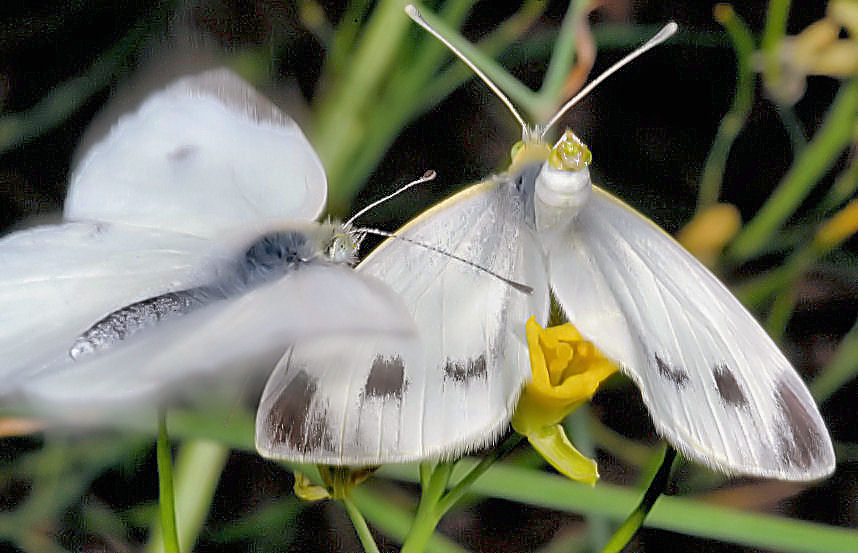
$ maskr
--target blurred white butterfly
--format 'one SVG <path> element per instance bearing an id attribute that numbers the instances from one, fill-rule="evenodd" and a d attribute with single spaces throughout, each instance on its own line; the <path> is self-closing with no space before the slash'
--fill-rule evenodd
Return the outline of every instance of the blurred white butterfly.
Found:
<path id="1" fill-rule="evenodd" d="M 406 332 L 414 326 L 400 299 L 379 281 L 346 266 L 354 259 L 359 239 L 344 225 L 313 222 L 325 205 L 327 190 L 323 166 L 296 123 L 230 71 L 220 69 L 181 79 L 147 98 L 138 110 L 119 119 L 108 135 L 88 151 L 71 177 L 62 224 L 39 226 L 7 235 L 0 240 L 0 391 L 10 400 L 27 401 L 38 414 L 61 409 L 66 416 L 83 418 L 116 406 L 127 412 L 136 401 L 144 404 L 177 388 L 183 381 L 231 369 L 271 368 L 295 340 L 329 332 Z"/>
<path id="2" fill-rule="evenodd" d="M 525 128 L 524 148 L 509 171 L 472 186 L 419 216 L 395 233 L 476 262 L 494 272 L 534 287 L 535 293 L 528 295 L 477 269 L 398 240 L 387 240 L 357 267 L 360 274 L 378 276 L 398 292 L 409 307 L 421 333 L 408 343 L 394 340 L 327 339 L 298 345 L 285 355 L 268 382 L 257 415 L 256 446 L 264 456 L 330 464 L 367 465 L 456 456 L 492 443 L 507 427 L 522 386 L 531 375 L 523 333 L 525 321 L 533 314 L 541 324 L 547 321 L 550 288 L 571 322 L 638 384 L 658 431 L 687 457 L 724 472 L 809 481 L 832 473 L 835 461 L 831 442 L 810 394 L 785 357 L 747 311 L 711 273 L 656 225 L 610 194 L 590 184 L 589 152 L 570 131 L 552 150 L 542 142 L 545 131 L 577 98 L 569 102 L 546 127 L 530 131 L 510 103 L 475 66 L 463 58 L 504 100 Z M 676 28 L 672 25 L 616 67 L 667 38 Z M 409 15 L 446 43 L 410 5 Z M 613 68 L 586 88 L 583 95 L 611 72 Z M 551 151 L 560 158 L 548 163 Z"/>

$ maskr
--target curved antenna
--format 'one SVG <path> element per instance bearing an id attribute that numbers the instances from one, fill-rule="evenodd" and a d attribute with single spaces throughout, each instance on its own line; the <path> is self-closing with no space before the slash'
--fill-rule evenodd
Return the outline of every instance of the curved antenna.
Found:
<path id="1" fill-rule="evenodd" d="M 371 234 L 403 241 L 426 249 L 440 254 L 463 263 L 481 271 L 509 285 L 518 291 L 529 295 L 534 292 L 534 288 L 503 276 L 495 272 L 472 261 L 443 250 L 437 247 L 392 233 L 372 228 L 358 228 L 354 231 L 358 233 Z"/>
<path id="2" fill-rule="evenodd" d="M 437 175 L 435 171 L 431 170 L 427 170 L 423 176 L 401 187 L 392 193 L 382 198 L 371 203 L 360 210 L 344 223 L 344 227 L 350 227 L 357 218 L 380 204 L 394 197 L 416 185 L 424 183 L 435 179 Z"/>
<path id="3" fill-rule="evenodd" d="M 586 86 L 577 94 L 565 104 L 561 108 L 541 130 L 540 138 L 543 138 L 549 129 L 570 109 L 579 101 L 597 86 L 606 79 L 621 68 L 632 61 L 639 56 L 668 39 L 678 30 L 678 25 L 672 21 L 667 24 L 654 36 L 641 46 L 624 57 L 614 64 Z"/>
<path id="4" fill-rule="evenodd" d="M 472 62 L 457 48 L 430 25 L 423 17 L 417 8 L 411 4 L 405 6 L 405 12 L 410 18 L 440 41 L 474 72 L 477 76 L 481 78 L 494 93 L 506 106 L 520 124 L 524 132 L 529 126 L 512 103 L 502 91 Z"/>

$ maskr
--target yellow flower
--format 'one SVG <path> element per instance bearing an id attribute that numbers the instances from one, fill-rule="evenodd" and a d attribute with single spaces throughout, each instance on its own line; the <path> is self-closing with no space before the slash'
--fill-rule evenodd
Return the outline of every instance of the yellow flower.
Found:
<path id="1" fill-rule="evenodd" d="M 594 484 L 598 476 L 596 463 L 576 450 L 569 441 L 560 423 L 569 413 L 592 397 L 601 382 L 617 371 L 617 367 L 607 359 L 570 324 L 543 329 L 532 317 L 526 324 L 526 332 L 529 348 L 533 380 L 525 387 L 512 420 L 512 426 L 518 432 L 526 436 L 533 447 L 557 470 L 571 479 Z"/>

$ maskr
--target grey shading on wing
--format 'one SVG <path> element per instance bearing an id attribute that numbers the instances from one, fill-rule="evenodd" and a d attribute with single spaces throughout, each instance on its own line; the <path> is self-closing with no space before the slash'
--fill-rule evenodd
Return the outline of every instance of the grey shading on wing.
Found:
<path id="1" fill-rule="evenodd" d="M 318 262 L 302 268 L 287 276 L 229 301 L 212 303 L 182 317 L 166 321 L 125 344 L 73 362 L 67 355 L 51 360 L 41 370 L 28 372 L 21 388 L 27 399 L 45 412 L 79 417 L 81 422 L 119 407 L 125 410 L 170 399 L 185 387 L 207 385 L 206 379 L 226 375 L 239 382 L 235 376 L 272 367 L 289 344 L 314 336 L 336 333 L 361 336 L 374 332 L 407 333 L 410 329 L 396 298 L 377 280 L 356 275 L 350 268 Z"/>
<path id="2" fill-rule="evenodd" d="M 407 333 L 412 330 L 411 319 L 398 297 L 378 280 L 327 260 L 322 254 L 312 257 L 299 247 L 300 257 L 276 267 L 266 255 L 283 256 L 271 250 L 271 236 L 302 237 L 311 244 L 314 230 L 325 236 L 318 224 L 305 222 L 285 232 L 219 241 L 217 245 L 193 237 L 117 225 L 74 223 L 16 233 L 0 242 L 0 258 L 9 262 L 0 266 L 0 305 L 9 316 L 0 327 L 0 355 L 4 362 L 0 391 L 5 403 L 37 414 L 62 416 L 67 423 L 97 423 L 110 413 L 133 413 L 135 408 L 167 401 L 182 388 L 216 376 L 243 375 L 254 370 L 270 370 L 289 345 L 304 338 L 332 333 Z M 74 355 L 72 349 L 81 335 L 108 314 L 117 314 L 130 305 L 191 291 L 200 302 L 179 317 L 157 317 L 151 325 L 129 337 L 88 354 Z M 252 256 L 261 243 L 265 252 Z M 128 334 L 128 328 L 118 330 L 119 335 Z"/>
<path id="3" fill-rule="evenodd" d="M 593 197 L 563 232 L 546 240 L 549 257 L 551 286 L 571 322 L 637 383 L 658 431 L 686 456 L 723 472 L 793 480 L 815 480 L 832 473 L 835 462 L 831 441 L 810 393 L 782 353 L 742 305 L 708 270 L 658 227 L 612 196 L 594 187 Z"/>
<path id="4" fill-rule="evenodd" d="M 417 325 L 418 337 L 409 341 L 322 339 L 296 346 L 284 356 L 268 383 L 257 414 L 256 445 L 263 456 L 315 463 L 362 465 L 436 458 L 451 458 L 493 442 L 507 426 L 520 390 L 530 373 L 523 324 L 532 315 L 543 323 L 548 309 L 544 259 L 532 231 L 531 181 L 517 183 L 502 178 L 470 188 L 418 217 L 396 233 L 475 262 L 503 276 L 532 286 L 537 291 L 530 296 L 490 275 L 451 258 L 396 239 L 387 240 L 357 268 L 360 273 L 382 279 L 405 301 Z"/>
<path id="5" fill-rule="evenodd" d="M 0 389 L 8 391 L 13 382 L 29 369 L 45 364 L 50 359 L 68 355 L 70 344 L 96 321 L 117 308 L 167 292 L 199 286 L 212 278 L 212 267 L 229 255 L 214 243 L 188 235 L 102 223 L 66 223 L 61 225 L 41 226 L 7 235 L 0 240 L 0 310 L 3 314 L 0 326 Z"/>
<path id="6" fill-rule="evenodd" d="M 225 69 L 217 69 L 181 79 L 148 97 L 137 110 L 120 118 L 107 135 L 86 152 L 72 174 L 64 212 L 65 219 L 98 221 L 163 229 L 214 238 L 225 230 L 297 219 L 311 220 L 317 218 L 325 204 L 327 188 L 324 170 L 318 157 L 296 123 L 236 75 Z"/>

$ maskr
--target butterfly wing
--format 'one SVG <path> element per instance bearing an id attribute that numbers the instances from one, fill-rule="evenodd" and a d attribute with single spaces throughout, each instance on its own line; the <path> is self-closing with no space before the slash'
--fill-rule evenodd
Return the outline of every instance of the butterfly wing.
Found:
<path id="1" fill-rule="evenodd" d="M 320 160 L 295 122 L 229 70 L 219 69 L 182 79 L 149 97 L 135 112 L 120 118 L 108 135 L 93 146 L 83 157 L 73 174 L 65 204 L 65 218 L 71 220 L 90 220 L 165 229 L 213 238 L 228 229 L 294 219 L 314 220 L 322 211 L 326 197 L 326 179 Z"/>
<path id="2" fill-rule="evenodd" d="M 151 403 L 153 398 L 167 399 L 192 383 L 198 388 L 207 378 L 231 376 L 234 383 L 253 369 L 272 367 L 289 344 L 309 337 L 333 333 L 362 336 L 376 332 L 405 334 L 413 330 L 407 313 L 399 298 L 377 279 L 355 273 L 351 268 L 320 261 L 305 264 L 273 282 L 224 301 L 217 301 L 183 316 L 165 321 L 122 344 L 73 361 L 65 351 L 42 367 L 24 373 L 22 388 L 32 405 L 42 405 L 41 412 L 56 412 L 79 419 L 115 411 L 120 405 L 126 412 L 137 405 Z"/>
<path id="3" fill-rule="evenodd" d="M 537 291 L 529 296 L 483 270 L 403 240 L 389 239 L 360 264 L 358 272 L 384 280 L 404 301 L 417 324 L 418 337 L 411 340 L 374 339 L 320 340 L 295 346 L 281 361 L 267 384 L 256 419 L 256 448 L 265 456 L 329 464 L 375 464 L 433 457 L 449 458 L 492 442 L 507 425 L 521 387 L 530 374 L 524 335 L 524 321 L 534 315 L 543 322 L 547 312 L 545 263 L 526 218 L 527 194 L 521 194 L 510 181 L 480 183 L 426 212 L 396 233 L 400 236 L 472 261 L 502 276 L 533 286 Z"/>
<path id="4" fill-rule="evenodd" d="M 0 311 L 3 315 L 0 331 L 0 381 L 7 390 L 11 378 L 25 369 L 41 365 L 46 358 L 65 355 L 78 336 L 107 314 L 128 304 L 171 291 L 195 287 L 211 279 L 211 266 L 226 254 L 212 242 L 191 236 L 118 225 L 79 222 L 36 227 L 0 238 Z"/>
<path id="5" fill-rule="evenodd" d="M 557 234 L 543 237 L 549 257 L 551 286 L 571 322 L 637 383 L 658 430 L 687 457 L 724 472 L 797 480 L 815 480 L 833 472 L 835 460 L 831 442 L 811 395 L 786 358 L 745 308 L 707 269 L 657 226 L 611 195 L 594 187 L 593 196 L 569 226 Z"/>

